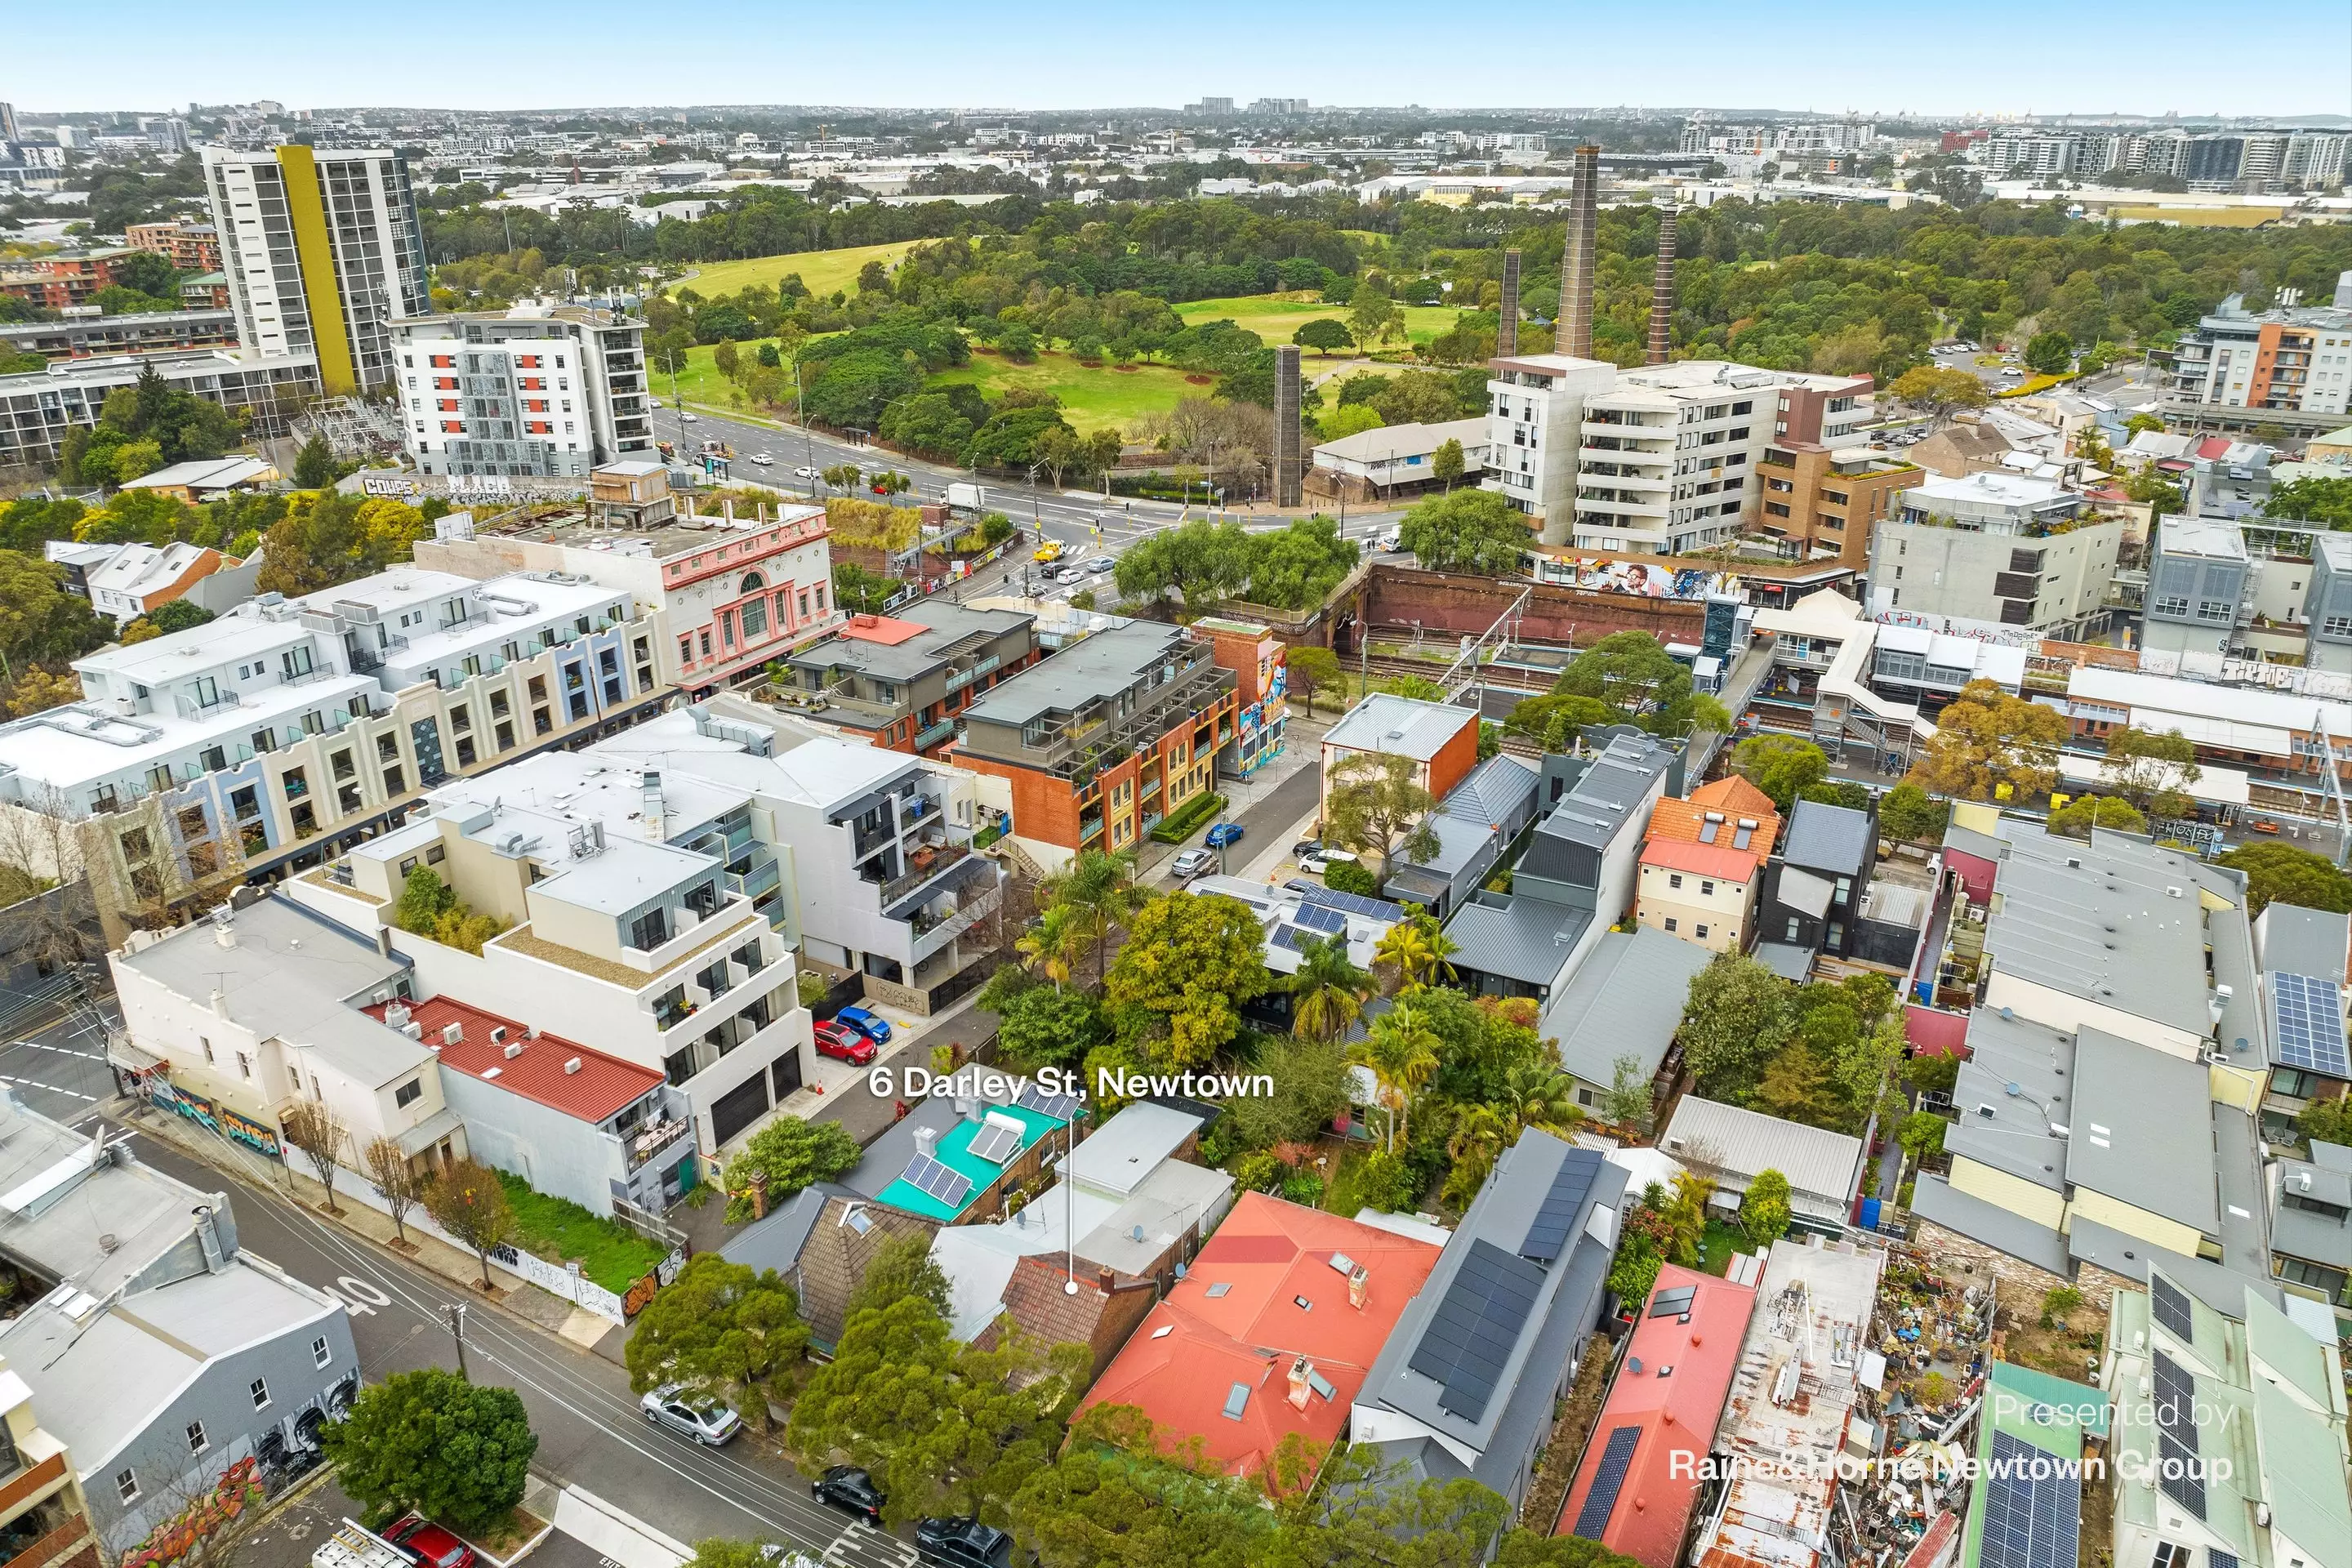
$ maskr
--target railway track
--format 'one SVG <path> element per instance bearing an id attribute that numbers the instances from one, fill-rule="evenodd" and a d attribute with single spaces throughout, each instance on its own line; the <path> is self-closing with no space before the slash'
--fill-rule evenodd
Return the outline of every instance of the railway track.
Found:
<path id="1" fill-rule="evenodd" d="M 1426 659 L 1398 656 L 1375 654 L 1360 658 L 1360 666 L 1374 678 L 1382 679 L 1413 676 L 1434 681 L 1445 673 L 1447 665 Z M 1480 678 L 1488 686 L 1524 690 L 1534 696 L 1550 690 L 1551 679 L 1539 671 L 1507 666 L 1481 666 Z"/>

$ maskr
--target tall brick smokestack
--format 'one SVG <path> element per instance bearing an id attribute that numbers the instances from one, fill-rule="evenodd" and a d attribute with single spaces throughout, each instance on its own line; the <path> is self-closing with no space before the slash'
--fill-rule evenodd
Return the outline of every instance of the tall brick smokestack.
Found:
<path id="1" fill-rule="evenodd" d="M 1660 213 L 1655 269 L 1654 278 L 1646 360 L 1647 364 L 1659 365 L 1667 363 L 1670 346 L 1671 316 L 1675 306 L 1675 282 L 1676 209 L 1669 205 Z"/>
<path id="2" fill-rule="evenodd" d="M 1592 351 L 1592 321 L 1597 237 L 1597 199 L 1600 148 L 1591 143 L 1575 149 L 1573 184 L 1564 250 L 1561 304 L 1555 352 L 1575 357 L 1591 358 Z"/>
<path id="3" fill-rule="evenodd" d="M 1274 429 L 1274 500 L 1278 508 L 1298 508 L 1302 503 L 1300 401 L 1300 349 L 1295 345 L 1276 346 Z"/>
<path id="4" fill-rule="evenodd" d="M 1499 356 L 1510 356 L 1517 353 L 1521 255 L 1519 249 L 1512 248 L 1505 252 L 1501 283 L 1496 352 Z"/>

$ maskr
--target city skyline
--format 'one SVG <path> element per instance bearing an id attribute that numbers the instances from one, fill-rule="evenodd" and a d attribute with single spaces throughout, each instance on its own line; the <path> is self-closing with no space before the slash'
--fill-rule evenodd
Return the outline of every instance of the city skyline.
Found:
<path id="1" fill-rule="evenodd" d="M 704 57 L 692 34 L 675 37 L 680 68 L 648 74 L 642 52 L 606 46 L 646 26 L 644 12 L 596 0 L 562 10 L 527 5 L 499 13 L 423 0 L 402 29 L 363 40 L 315 26 L 290 0 L 233 0 L 210 13 L 214 26 L 191 35 L 155 0 L 134 0 L 103 13 L 109 100 L 154 108 L 270 99 L 295 108 L 418 103 L 446 112 L 791 102 L 816 58 L 849 66 L 861 91 L 843 94 L 836 68 L 825 68 L 829 98 L 877 110 L 984 107 L 1053 112 L 1183 105 L 1203 96 L 1305 98 L 1316 105 L 1525 110 L 1606 100 L 1618 106 L 1771 103 L 1780 112 L 1895 116 L 2159 114 L 2299 117 L 2352 114 L 2352 12 L 2319 0 L 2282 0 L 2265 8 L 2275 48 L 2258 70 L 2199 79 L 2196 99 L 2148 101 L 2180 41 L 2212 25 L 2210 7 L 2153 0 L 2119 30 L 2087 14 L 1999 0 L 1972 8 L 1966 35 L 1938 34 L 1932 61 L 1906 60 L 1879 5 L 1825 0 L 1778 12 L 1774 26 L 1738 33 L 1755 14 L 1727 0 L 1691 0 L 1644 11 L 1571 4 L 1539 24 L 1567 48 L 1364 50 L 1386 24 L 1400 42 L 1421 31 L 1422 16 L 1401 8 L 1318 5 L 1288 24 L 1297 58 L 1255 47 L 1227 61 L 1173 49 L 1162 18 L 1109 18 L 1068 4 L 1046 5 L 1016 39 L 932 0 L 898 8 L 886 60 L 870 57 L 873 34 L 858 13 L 723 5 L 698 13 L 720 54 Z M 97 15 L 51 10 L 20 20 L 18 61 L 78 57 L 101 42 Z M 456 69 L 453 49 L 543 50 L 559 25 L 583 42 L 558 71 L 536 74 Z M 1232 0 L 1208 0 L 1186 12 L 1187 30 L 1203 37 L 1264 33 L 1265 13 Z M 32 112 L 104 113 L 43 103 L 55 76 L 0 72 L 0 96 Z M 1666 36 L 1740 37 L 1737 49 L 1660 48 Z M 707 57 L 731 68 L 695 79 L 695 64 Z"/>

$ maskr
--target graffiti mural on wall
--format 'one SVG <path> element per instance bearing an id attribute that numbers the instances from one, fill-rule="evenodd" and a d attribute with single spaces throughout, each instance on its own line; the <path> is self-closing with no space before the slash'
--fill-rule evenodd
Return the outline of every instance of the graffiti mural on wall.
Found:
<path id="1" fill-rule="evenodd" d="M 207 1492 L 172 1518 L 157 1525 L 143 1541 L 125 1553 L 120 1568 L 158 1568 L 179 1562 L 196 1552 L 208 1539 L 261 1504 L 265 1496 L 256 1460 L 249 1457 L 232 1464 Z"/>
<path id="2" fill-rule="evenodd" d="M 220 1130 L 231 1139 L 272 1159 L 282 1159 L 282 1151 L 277 1131 L 268 1126 L 238 1114 L 224 1105 L 217 1109 Z"/>
<path id="3" fill-rule="evenodd" d="M 1669 567 L 1641 561 L 1572 557 L 1538 559 L 1538 580 L 1551 584 L 1643 597 L 1701 601 L 1717 594 L 1738 595 L 1742 588 L 1739 577 L 1704 568 Z"/>

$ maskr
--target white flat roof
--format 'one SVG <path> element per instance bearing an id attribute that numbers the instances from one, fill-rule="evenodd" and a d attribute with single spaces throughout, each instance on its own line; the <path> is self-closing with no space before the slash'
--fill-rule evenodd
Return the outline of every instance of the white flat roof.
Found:
<path id="1" fill-rule="evenodd" d="M 2224 686 L 2190 679 L 2081 665 L 2069 672 L 2069 697 L 2135 710 L 2134 724 L 2163 730 L 2185 725 L 2189 715 L 2313 734 L 2323 722 L 2330 735 L 2352 738 L 2352 709 L 2341 703 L 2253 687 Z M 2137 714 L 2142 709 L 2152 716 L 2144 722 Z"/>

